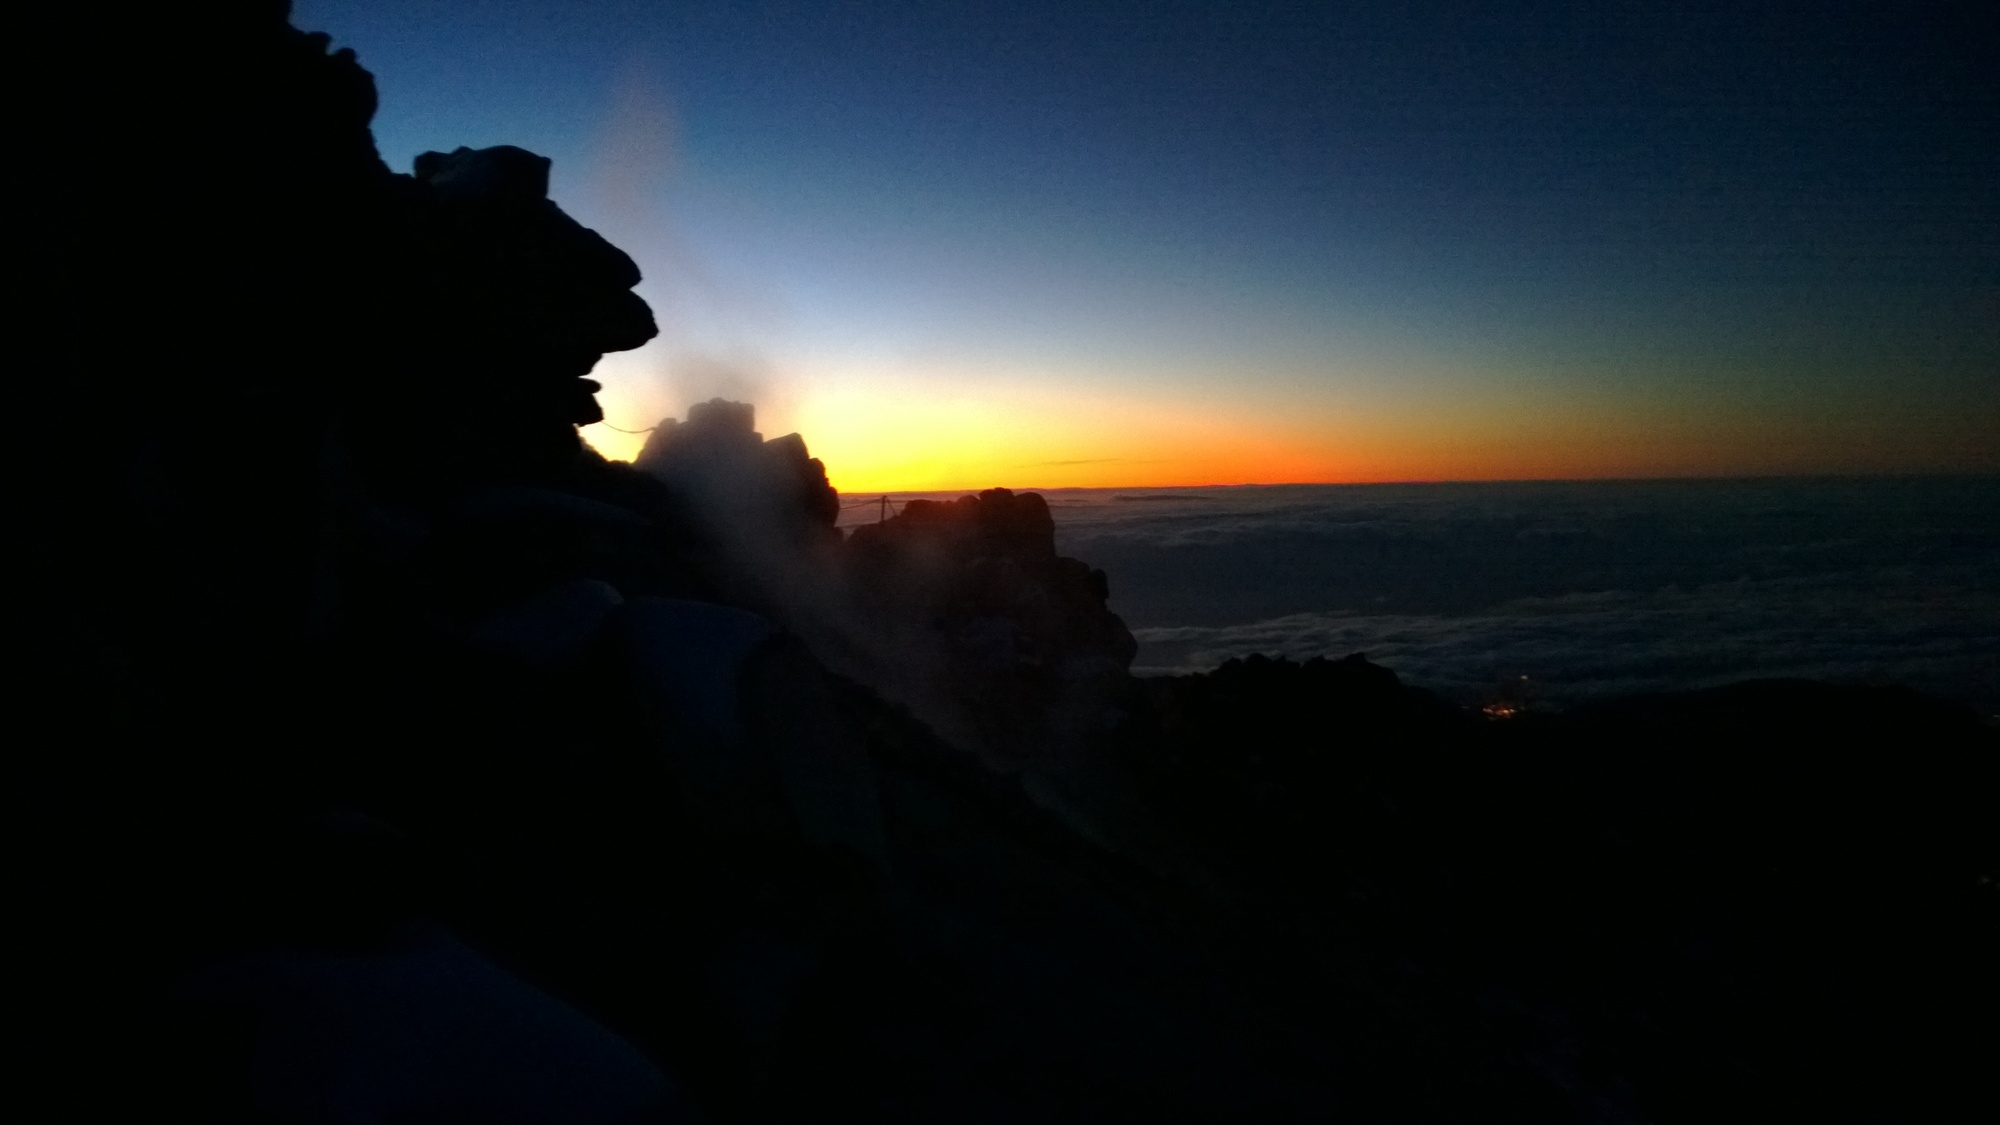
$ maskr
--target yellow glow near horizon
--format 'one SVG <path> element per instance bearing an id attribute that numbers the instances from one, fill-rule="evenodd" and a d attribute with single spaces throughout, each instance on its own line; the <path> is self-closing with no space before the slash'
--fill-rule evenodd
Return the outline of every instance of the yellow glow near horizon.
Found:
<path id="1" fill-rule="evenodd" d="M 907 387 L 850 385 L 803 399 L 792 420 L 843 492 L 926 491 L 992 487 L 1065 487 L 1174 485 L 1316 474 L 1324 470 L 1304 453 L 1259 438 L 1259 419 L 1204 415 L 1177 404 L 1134 404 L 1081 392 L 1029 385 L 1003 389 L 984 387 L 946 396 L 917 394 Z"/>
<path id="2" fill-rule="evenodd" d="M 856 380 L 801 395 L 786 411 L 759 411 L 759 428 L 768 435 L 797 430 L 826 466 L 834 486 L 845 492 L 934 491 L 992 487 L 1137 487 L 1321 478 L 1331 467 L 1311 449 L 1271 438 L 1262 418 L 1222 415 L 1182 405 L 1136 404 L 1103 396 L 1030 385 L 1003 388 L 984 384 L 946 393 L 889 380 Z M 582 431 L 593 447 L 609 458 L 629 461 L 643 446 L 645 438 L 591 425 Z"/>
<path id="3" fill-rule="evenodd" d="M 1576 393 L 1468 393 L 1417 400 L 1250 402 L 1149 389 L 1122 394 L 1033 379 L 904 380 L 880 375 L 800 383 L 775 409 L 759 409 L 760 430 L 770 435 L 798 430 L 840 491 L 850 493 L 973 490 L 989 487 L 1184 487 L 1196 485 L 1740 475 L 1942 469 L 1996 461 L 1991 438 L 1981 439 L 1967 421 L 1913 415 L 1892 425 L 1869 411 L 1845 417 L 1765 414 L 1713 402 L 1613 400 Z M 596 449 L 614 459 L 631 459 L 646 439 L 593 426 L 583 431 Z"/>

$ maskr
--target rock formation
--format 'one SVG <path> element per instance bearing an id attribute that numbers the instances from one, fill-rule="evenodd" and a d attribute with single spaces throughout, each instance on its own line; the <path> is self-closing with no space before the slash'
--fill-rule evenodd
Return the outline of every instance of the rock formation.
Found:
<path id="1" fill-rule="evenodd" d="M 1055 552 L 1053 523 L 1042 497 L 995 488 L 948 503 L 914 500 L 891 519 L 856 527 L 844 540 L 835 528 L 841 504 L 820 463 L 795 433 L 766 441 L 755 431 L 752 405 L 718 399 L 692 406 L 686 420 L 663 419 L 634 462 L 690 513 L 684 532 L 726 563 L 716 577 L 727 598 L 770 615 L 807 640 L 821 660 L 911 708 L 949 741 L 1004 769 L 1086 745 L 1111 725 L 1136 644 L 1108 604 L 1106 575 Z"/>
<path id="2" fill-rule="evenodd" d="M 1108 609 L 1109 586 L 1105 574 L 1055 552 L 1053 522 L 1043 497 L 996 488 L 947 503 L 913 499 L 892 519 L 856 527 L 847 542 L 847 566 L 855 614 L 889 634 L 889 651 L 926 653 L 923 664 L 894 670 L 916 699 L 930 702 L 925 715 L 957 741 L 999 763 L 1019 762 L 1075 749 L 1104 734 L 1117 719 L 1113 701 L 1123 686 L 1137 645 L 1121 620 Z"/>
<path id="3" fill-rule="evenodd" d="M 804 440 L 796 432 L 766 441 L 755 429 L 753 405 L 717 399 L 691 406 L 686 421 L 665 418 L 654 429 L 633 465 L 658 480 L 699 514 L 710 536 L 729 539 L 717 549 L 737 552 L 740 562 L 755 571 L 774 572 L 776 568 L 825 570 L 819 554 L 838 542 L 839 496 L 828 482 L 823 462 L 809 456 Z M 804 581 L 825 581 L 823 573 Z"/>

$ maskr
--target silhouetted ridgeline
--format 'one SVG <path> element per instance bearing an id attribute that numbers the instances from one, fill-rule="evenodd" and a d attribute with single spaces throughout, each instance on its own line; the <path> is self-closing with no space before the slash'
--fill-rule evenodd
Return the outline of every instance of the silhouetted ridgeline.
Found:
<path id="1" fill-rule="evenodd" d="M 840 535 L 837 496 L 797 435 L 763 440 L 748 405 L 712 402 L 660 427 L 635 466 L 607 463 L 578 444 L 596 359 L 654 334 L 632 261 L 546 200 L 547 161 L 511 147 L 424 155 L 406 176 L 383 166 L 367 133 L 375 97 L 367 72 L 265 2 L 110 18 L 96 9 L 43 19 L 25 51 L 45 70 L 28 209 L 24 455 L 16 746 L 22 1017 L 39 1117 L 231 1121 L 1132 1120 L 1584 1121 L 1930 1119 L 1982 1096 L 1996 929 L 1995 732 L 1968 713 L 1906 691 L 1767 682 L 1488 723 L 1361 661 L 1234 661 L 1208 674 L 1137 681 L 1104 574 L 1058 554 L 1042 498 L 995 489 Z"/>

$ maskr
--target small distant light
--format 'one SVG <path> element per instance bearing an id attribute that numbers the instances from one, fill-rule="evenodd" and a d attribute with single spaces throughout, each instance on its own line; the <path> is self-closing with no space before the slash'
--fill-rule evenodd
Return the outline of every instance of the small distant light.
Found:
<path id="1" fill-rule="evenodd" d="M 1512 718 L 1520 714 L 1521 708 L 1513 703 L 1496 701 L 1484 705 L 1481 710 L 1487 719 L 1500 720 Z"/>

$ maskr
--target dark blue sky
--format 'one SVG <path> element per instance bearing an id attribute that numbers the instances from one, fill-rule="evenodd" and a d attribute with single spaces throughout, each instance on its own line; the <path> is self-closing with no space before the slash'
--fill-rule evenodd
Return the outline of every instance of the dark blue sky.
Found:
<path id="1" fill-rule="evenodd" d="M 603 367 L 611 420 L 634 426 L 709 392 L 757 397 L 772 428 L 800 428 L 848 484 L 1103 483 L 2000 467 L 2000 56 L 1980 6 L 1830 4 L 726 4 L 312 1 L 296 5 L 294 22 L 356 48 L 383 93 L 377 141 L 395 168 L 425 148 L 516 143 L 556 158 L 558 201 L 636 254 L 666 331 L 658 345 Z"/>

